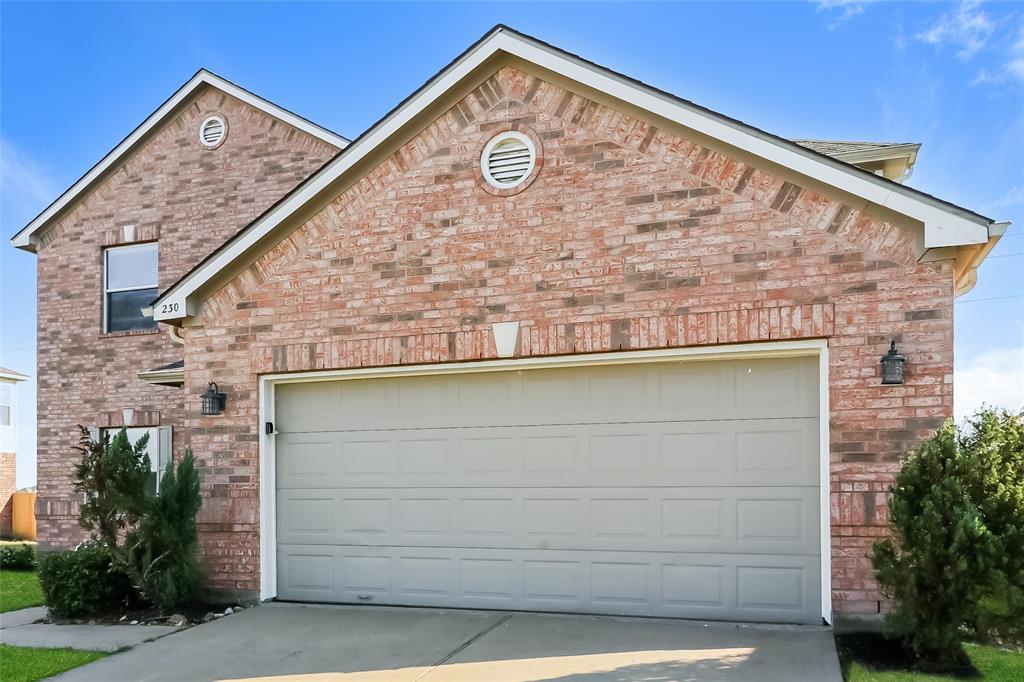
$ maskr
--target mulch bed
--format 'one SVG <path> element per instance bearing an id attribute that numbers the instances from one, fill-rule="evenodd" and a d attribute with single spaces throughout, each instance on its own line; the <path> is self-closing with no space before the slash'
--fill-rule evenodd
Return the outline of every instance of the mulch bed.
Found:
<path id="1" fill-rule="evenodd" d="M 924 673 L 943 674 L 958 678 L 967 679 L 977 678 L 981 675 L 964 654 L 964 664 L 958 667 L 938 669 L 921 661 L 911 649 L 898 640 L 886 638 L 882 633 L 863 632 L 859 633 L 839 634 L 835 636 L 836 645 L 844 678 L 848 676 L 849 667 L 855 662 L 866 668 L 876 671 L 920 672 Z"/>

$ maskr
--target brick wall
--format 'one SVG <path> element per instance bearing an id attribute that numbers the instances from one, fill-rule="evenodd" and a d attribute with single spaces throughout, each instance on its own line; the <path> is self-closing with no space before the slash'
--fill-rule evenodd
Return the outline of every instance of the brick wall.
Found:
<path id="1" fill-rule="evenodd" d="M 257 378 L 260 373 L 495 357 L 489 324 L 517 319 L 523 326 L 519 354 L 547 354 L 724 343 L 789 338 L 826 337 L 830 347 L 833 596 L 837 611 L 877 611 L 879 598 L 865 554 L 872 539 L 885 531 L 884 497 L 899 456 L 952 412 L 952 284 L 950 262 L 917 264 L 909 232 L 771 173 L 518 71 L 505 67 L 204 303 L 204 326 L 186 329 L 186 418 L 201 462 L 204 490 L 202 546 L 214 588 L 255 591 L 259 585 L 258 527 Z M 477 166 L 481 148 L 494 133 L 511 126 L 527 132 L 542 144 L 543 167 L 530 188 L 508 197 L 483 190 Z M 894 337 L 909 359 L 904 386 L 880 386 L 879 359 Z M 225 416 L 200 418 L 198 394 L 211 378 L 230 396 Z"/>
<path id="2" fill-rule="evenodd" d="M 166 331 L 102 334 L 102 248 L 133 241 L 159 241 L 159 282 L 165 288 L 330 158 L 334 148 L 211 87 L 204 88 L 178 115 L 164 123 L 144 146 L 127 158 L 44 234 L 38 252 L 38 500 L 39 540 L 43 548 L 75 545 L 83 535 L 77 523 L 77 503 L 71 488 L 77 424 L 121 426 L 121 408 L 136 408 L 134 426 L 169 424 L 174 426 L 175 449 L 180 452 L 189 442 L 183 419 L 181 389 L 146 385 L 135 374 L 183 358 L 183 348 L 170 339 Z M 206 149 L 197 141 L 200 122 L 210 113 L 221 113 L 229 124 L 227 138 L 217 149 Z"/>
<path id="3" fill-rule="evenodd" d="M 0 452 L 0 538 L 9 538 L 12 534 L 13 509 L 11 501 L 11 497 L 16 490 L 16 453 L 10 452 Z"/>

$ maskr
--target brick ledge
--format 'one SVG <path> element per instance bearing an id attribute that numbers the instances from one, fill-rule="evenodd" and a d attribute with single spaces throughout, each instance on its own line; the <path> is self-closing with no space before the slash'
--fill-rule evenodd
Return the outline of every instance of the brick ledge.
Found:
<path id="1" fill-rule="evenodd" d="M 523 322 L 516 357 L 662 348 L 829 337 L 834 334 L 834 305 L 829 303 L 728 310 L 599 320 L 587 322 L 539 325 Z M 278 345 L 252 349 L 251 371 L 255 373 L 302 371 L 494 359 L 498 358 L 489 325 L 483 328 L 454 331 L 441 331 L 386 337 L 370 337 Z"/>

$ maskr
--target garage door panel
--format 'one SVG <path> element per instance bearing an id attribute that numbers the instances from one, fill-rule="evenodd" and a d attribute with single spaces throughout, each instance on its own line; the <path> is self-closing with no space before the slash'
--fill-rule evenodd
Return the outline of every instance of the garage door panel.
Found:
<path id="1" fill-rule="evenodd" d="M 820 622 L 820 498 L 817 362 L 813 357 L 720 362 L 679 362 L 326 382 L 278 386 L 276 407 L 278 596 L 296 600 L 563 611 L 781 622 Z"/>
<path id="2" fill-rule="evenodd" d="M 442 546 L 542 549 L 686 552 L 736 552 L 754 554 L 817 554 L 819 509 L 818 490 L 812 487 L 731 487 L 593 488 L 505 488 L 501 489 L 421 488 L 340 489 L 328 491 L 281 490 L 278 502 L 278 537 L 281 542 L 303 544 Z"/>
<path id="3" fill-rule="evenodd" d="M 277 388 L 276 428 L 281 433 L 322 431 L 355 431 L 398 428 L 438 428 L 529 424 L 600 423 L 634 420 L 652 421 L 757 418 L 818 417 L 817 362 L 809 358 L 712 362 L 665 363 L 525 371 L 503 371 L 480 375 L 458 374 L 294 384 L 283 384 Z"/>
<path id="4" fill-rule="evenodd" d="M 278 434 L 277 447 L 290 453 L 278 465 L 278 488 L 376 487 L 394 485 L 397 477 L 414 485 L 458 486 L 553 485 L 719 485 L 723 484 L 760 485 L 792 484 L 819 485 L 818 422 L 813 418 L 710 421 L 682 423 L 618 424 L 405 430 L 358 432 Z"/>
<path id="5" fill-rule="evenodd" d="M 778 622 L 821 622 L 816 614 L 820 571 L 817 558 L 780 555 L 757 556 L 755 564 L 745 555 L 711 553 L 690 555 L 617 552 L 388 547 L 384 548 L 334 547 L 316 559 L 312 568 L 302 561 L 281 561 L 280 589 L 282 598 L 300 600 L 426 606 L 443 605 L 466 608 L 501 608 L 649 616 Z M 300 546 L 278 545 L 282 557 L 309 557 Z"/>

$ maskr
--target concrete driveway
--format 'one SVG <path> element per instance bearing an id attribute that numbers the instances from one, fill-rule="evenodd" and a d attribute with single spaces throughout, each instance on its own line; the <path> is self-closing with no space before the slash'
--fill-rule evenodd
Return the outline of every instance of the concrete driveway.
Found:
<path id="1" fill-rule="evenodd" d="M 823 628 L 787 626 L 749 626 L 660 620 L 447 610 L 269 604 L 139 646 L 60 676 L 59 680 L 244 680 L 320 682 L 359 680 L 427 681 L 460 680 L 472 681 L 547 680 L 590 682 L 601 680 L 809 680 L 830 682 L 842 680 L 830 630 Z"/>

